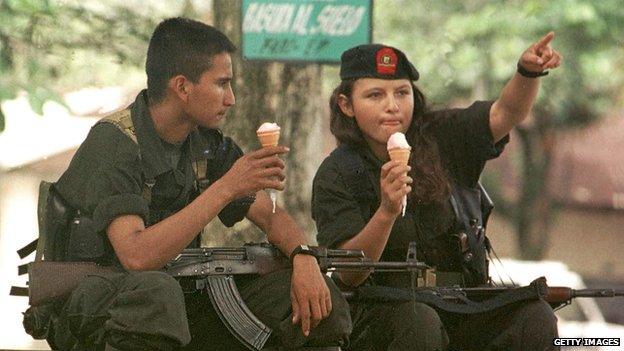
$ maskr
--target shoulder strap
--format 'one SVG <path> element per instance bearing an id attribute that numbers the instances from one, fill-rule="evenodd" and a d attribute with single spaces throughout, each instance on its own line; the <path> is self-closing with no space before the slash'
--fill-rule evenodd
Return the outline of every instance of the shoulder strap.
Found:
<path id="1" fill-rule="evenodd" d="M 131 116 L 131 111 L 129 107 L 120 111 L 116 112 L 101 119 L 98 123 L 108 123 L 113 125 L 123 132 L 126 136 L 132 140 L 132 142 L 138 145 L 138 141 L 133 123 Z M 149 203 L 151 203 L 151 190 L 154 184 L 154 180 L 146 180 L 143 185 L 142 192 L 141 196 Z"/>
<path id="2" fill-rule="evenodd" d="M 486 228 L 491 213 L 494 208 L 494 203 L 489 195 L 483 186 L 480 181 L 477 184 L 477 185 L 481 194 L 481 207 L 483 219 L 483 228 Z"/>
<path id="3" fill-rule="evenodd" d="M 364 161 L 354 148 L 345 144 L 343 144 L 333 151 L 340 159 L 338 171 L 345 183 L 349 192 L 359 204 L 362 215 L 366 218 L 370 218 L 372 204 L 378 200 L 374 189 L 365 167 Z"/>
<path id="4" fill-rule="evenodd" d="M 131 117 L 131 112 L 129 107 L 120 111 L 114 113 L 101 119 L 100 122 L 103 122 L 112 124 L 118 128 L 136 144 L 138 144 L 138 142 L 133 124 Z"/>
<path id="5" fill-rule="evenodd" d="M 207 168 L 208 163 L 206 158 L 202 158 L 192 162 L 192 167 L 194 172 L 197 185 L 199 190 L 204 190 L 207 184 Z"/>
<path id="6" fill-rule="evenodd" d="M 225 138 L 220 130 L 216 129 L 205 129 L 199 128 L 197 132 L 190 135 L 191 150 L 193 150 L 191 158 L 192 162 L 192 166 L 195 176 L 197 190 L 202 191 L 209 187 L 210 183 L 221 176 L 223 174 L 216 174 L 215 167 L 223 167 L 224 158 L 219 156 L 224 153 L 229 145 L 224 143 L 230 138 Z"/>

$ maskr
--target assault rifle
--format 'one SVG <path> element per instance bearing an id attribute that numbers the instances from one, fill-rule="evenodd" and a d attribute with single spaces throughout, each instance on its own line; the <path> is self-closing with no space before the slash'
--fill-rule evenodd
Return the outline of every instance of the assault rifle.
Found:
<path id="1" fill-rule="evenodd" d="M 577 297 L 605 297 L 624 296 L 624 290 L 604 289 L 588 289 L 576 290 L 565 287 L 548 287 L 545 278 L 538 278 L 528 286 L 516 288 L 500 287 L 467 288 L 451 287 L 435 287 L 435 272 L 424 263 L 417 260 L 415 244 L 410 244 L 406 261 L 399 262 L 373 262 L 360 250 L 338 250 L 321 247 L 311 247 L 315 252 L 322 272 L 347 271 L 406 272 L 412 275 L 413 289 L 404 289 L 376 286 L 362 286 L 356 289 L 342 292 L 350 300 L 389 302 L 417 301 L 429 304 L 436 308 L 454 313 L 467 314 L 486 312 L 512 303 L 525 300 L 544 299 L 554 307 L 564 306 Z M 165 271 L 178 279 L 194 282 L 195 288 L 207 293 L 220 318 L 234 336 L 251 350 L 262 350 L 272 331 L 247 308 L 238 291 L 234 277 L 241 274 L 264 274 L 291 267 L 290 260 L 270 244 L 247 244 L 241 247 L 203 248 L 187 249 L 166 265 Z M 114 271 L 110 268 L 88 263 L 36 261 L 28 266 L 30 304 L 34 306 L 59 298 L 67 296 L 85 276 Z"/>
<path id="2" fill-rule="evenodd" d="M 195 280 L 196 288 L 207 292 L 216 311 L 222 321 L 234 336 L 251 350 L 261 350 L 273 331 L 256 317 L 246 306 L 236 286 L 234 276 L 241 274 L 264 274 L 291 267 L 290 260 L 270 244 L 247 244 L 241 247 L 221 248 L 204 248 L 186 249 L 166 266 L 166 271 L 174 277 L 186 279 L 190 278 Z M 429 269 L 427 265 L 414 259 L 408 259 L 404 262 L 374 262 L 366 258 L 362 250 L 351 250 L 329 249 L 322 247 L 311 247 L 317 257 L 321 271 L 326 272 L 350 270 L 395 271 L 408 271 L 425 279 L 424 272 Z"/>

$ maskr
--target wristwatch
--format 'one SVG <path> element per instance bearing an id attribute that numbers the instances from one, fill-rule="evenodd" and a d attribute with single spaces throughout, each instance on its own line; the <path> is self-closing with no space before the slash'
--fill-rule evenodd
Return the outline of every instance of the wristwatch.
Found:
<path id="1" fill-rule="evenodd" d="M 301 254 L 310 255 L 318 259 L 316 251 L 312 249 L 307 245 L 299 245 L 294 249 L 290 255 L 290 261 L 292 262 L 294 258 L 297 254 Z"/>

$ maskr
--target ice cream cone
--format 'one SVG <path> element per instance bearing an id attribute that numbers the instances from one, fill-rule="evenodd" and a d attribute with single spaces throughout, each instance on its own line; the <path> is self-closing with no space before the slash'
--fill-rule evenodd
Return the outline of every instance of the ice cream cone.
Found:
<path id="1" fill-rule="evenodd" d="M 394 149 L 388 150 L 389 155 L 391 160 L 397 160 L 401 162 L 403 164 L 407 166 L 410 155 L 411 149 L 403 148 L 396 148 Z"/>
<path id="2" fill-rule="evenodd" d="M 280 130 L 275 130 L 277 131 L 261 132 L 257 132 L 257 136 L 263 148 L 264 147 L 277 146 L 278 144 L 279 139 L 280 135 Z"/>
<path id="3" fill-rule="evenodd" d="M 388 151 L 391 160 L 395 160 L 400 161 L 403 165 L 407 165 L 410 156 L 411 148 L 394 148 Z M 402 200 L 402 215 L 404 218 L 407 204 L 407 198 L 405 195 Z"/>
<path id="4" fill-rule="evenodd" d="M 259 141 L 263 148 L 266 147 L 277 146 L 279 141 L 280 133 L 280 128 L 274 123 L 265 123 L 256 131 Z M 277 196 L 277 191 L 274 189 L 266 189 L 269 195 L 273 205 L 272 212 L 275 213 Z"/>

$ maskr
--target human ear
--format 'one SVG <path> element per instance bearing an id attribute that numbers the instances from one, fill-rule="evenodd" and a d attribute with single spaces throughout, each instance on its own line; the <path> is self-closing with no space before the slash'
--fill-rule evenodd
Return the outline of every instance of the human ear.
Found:
<path id="1" fill-rule="evenodd" d="M 188 97 L 192 89 L 192 85 L 190 81 L 186 77 L 182 75 L 178 75 L 173 77 L 169 80 L 169 88 L 181 101 L 188 102 Z"/>
<path id="2" fill-rule="evenodd" d="M 337 99 L 337 103 L 343 113 L 344 114 L 348 117 L 354 117 L 355 115 L 352 104 L 351 103 L 349 99 L 343 94 L 339 94 L 339 95 Z"/>

